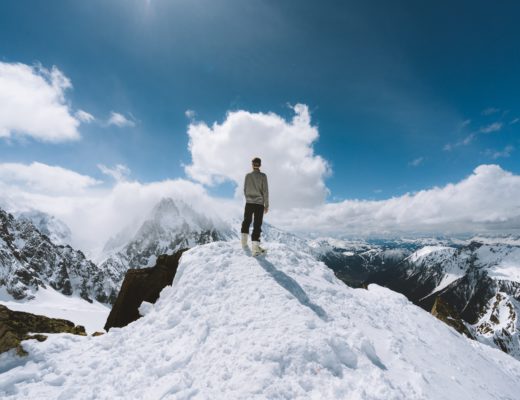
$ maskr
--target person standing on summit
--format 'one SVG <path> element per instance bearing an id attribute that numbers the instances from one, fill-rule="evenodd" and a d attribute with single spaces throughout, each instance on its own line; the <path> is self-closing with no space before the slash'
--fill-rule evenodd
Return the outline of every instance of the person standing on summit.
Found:
<path id="1" fill-rule="evenodd" d="M 241 230 L 241 240 L 243 248 L 247 248 L 249 232 L 249 228 L 254 216 L 252 238 L 252 252 L 253 256 L 263 254 L 267 251 L 260 246 L 260 237 L 263 218 L 263 214 L 268 212 L 269 206 L 269 197 L 267 177 L 265 173 L 260 172 L 261 162 L 261 158 L 254 158 L 252 161 L 253 172 L 246 174 L 244 184 L 244 193 L 246 201 L 243 220 Z"/>

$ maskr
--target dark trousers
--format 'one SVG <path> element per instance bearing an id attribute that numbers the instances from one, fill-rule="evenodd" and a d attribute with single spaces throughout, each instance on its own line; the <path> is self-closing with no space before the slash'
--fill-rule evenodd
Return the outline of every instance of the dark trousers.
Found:
<path id="1" fill-rule="evenodd" d="M 244 213 L 244 218 L 242 224 L 241 233 L 249 233 L 249 228 L 251 223 L 254 215 L 253 231 L 252 234 L 252 241 L 260 241 L 261 227 L 263 219 L 264 210 L 264 206 L 259 204 L 246 203 Z"/>

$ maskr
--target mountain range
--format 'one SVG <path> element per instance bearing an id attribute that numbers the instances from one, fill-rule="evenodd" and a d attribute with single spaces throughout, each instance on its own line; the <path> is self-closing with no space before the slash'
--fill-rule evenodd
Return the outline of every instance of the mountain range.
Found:
<path id="1" fill-rule="evenodd" d="M 318 257 L 335 271 L 336 275 L 347 284 L 358 287 L 376 283 L 401 293 L 417 305 L 430 312 L 438 302 L 443 304 L 444 315 L 440 317 L 461 332 L 479 341 L 498 348 L 520 359 L 520 242 L 517 237 L 495 238 L 476 237 L 465 241 L 441 239 L 437 240 L 428 239 L 427 246 L 423 240 L 398 240 L 354 242 L 321 240 L 330 246 L 321 245 Z"/>
<path id="2" fill-rule="evenodd" d="M 371 283 L 376 283 L 406 295 L 408 299 L 429 312 L 434 309 L 437 316 L 464 334 L 481 342 L 498 348 L 520 359 L 520 276 L 520 239 L 511 236 L 499 238 L 474 237 L 466 240 L 445 238 L 377 239 L 347 239 L 329 238 L 307 239 L 282 230 L 266 223 L 261 239 L 268 243 L 282 243 L 293 249 L 310 255 L 330 267 L 339 279 L 353 287 L 365 287 Z M 178 250 L 218 241 L 237 241 L 240 221 L 236 220 L 228 223 L 217 218 L 210 218 L 182 201 L 164 198 L 154 207 L 139 228 L 134 231 L 125 230 L 107 242 L 101 255 L 94 262 L 87 260 L 83 253 L 63 243 L 70 239 L 70 230 L 58 220 L 39 212 L 26 213 L 15 216 L 0 210 L 2 226 L 0 233 L 0 285 L 13 299 L 31 299 L 40 288 L 50 287 L 67 296 L 74 295 L 89 301 L 95 300 L 109 305 L 114 302 L 127 269 L 153 266 L 160 254 L 172 254 Z"/>

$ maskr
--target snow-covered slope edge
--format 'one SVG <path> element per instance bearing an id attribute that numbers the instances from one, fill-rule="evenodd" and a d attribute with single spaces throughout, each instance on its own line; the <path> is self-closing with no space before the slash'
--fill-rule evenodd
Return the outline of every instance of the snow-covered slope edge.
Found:
<path id="1" fill-rule="evenodd" d="M 369 290 L 349 288 L 336 278 L 331 270 L 311 256 L 282 245 L 266 243 L 270 253 L 265 259 L 249 257 L 236 243 L 216 242 L 189 250 L 183 256 L 172 286 L 164 289 L 156 305 L 145 304 L 141 307 L 144 317 L 122 329 L 113 329 L 101 337 L 77 337 L 63 334 L 53 335 L 45 342 L 28 341 L 23 344 L 30 354 L 28 359 L 16 360 L 12 354 L 0 358 L 0 394 L 6 398 L 184 399 L 263 399 L 268 398 L 315 399 L 515 399 L 520 389 L 520 362 L 499 351 L 469 340 L 408 301 L 401 295 L 371 284 Z"/>

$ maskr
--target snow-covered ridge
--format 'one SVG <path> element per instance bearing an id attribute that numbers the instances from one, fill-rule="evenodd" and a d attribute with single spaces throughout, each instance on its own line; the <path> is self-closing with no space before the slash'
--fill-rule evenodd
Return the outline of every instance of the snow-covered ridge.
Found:
<path id="1" fill-rule="evenodd" d="M 443 246 L 425 246 L 413 253 L 409 258 L 410 262 L 417 262 L 421 259 L 428 257 L 430 258 L 446 256 L 446 255 L 451 256 L 455 250 L 455 249 L 449 247 Z"/>
<path id="2" fill-rule="evenodd" d="M 22 217 L 18 218 L 0 209 L 0 281 L 0 285 L 12 299 L 31 299 L 39 288 L 51 287 L 65 295 L 78 295 L 87 300 L 95 299 L 105 303 L 109 301 L 110 297 L 114 297 L 114 287 L 109 273 L 100 269 L 83 255 L 82 251 L 78 251 L 67 245 L 57 245 L 51 241 L 49 237 L 41 233 L 33 224 L 31 220 Z"/>
<path id="3" fill-rule="evenodd" d="M 236 243 L 218 242 L 193 248 L 183 255 L 173 285 L 164 289 L 157 303 L 142 308 L 144 317 L 122 329 L 113 329 L 102 337 L 79 337 L 63 334 L 53 335 L 45 342 L 28 341 L 23 344 L 30 354 L 28 359 L 18 360 L 11 354 L 0 357 L 0 394 L 5 398 L 19 398 L 178 399 L 385 399 L 515 399 L 520 389 L 520 363 L 503 353 L 465 338 L 421 309 L 411 304 L 404 296 L 372 284 L 368 290 L 348 288 L 326 266 L 307 254 L 279 244 L 265 243 L 270 252 L 266 258 L 252 258 Z"/>
<path id="4" fill-rule="evenodd" d="M 494 243 L 495 244 L 484 244 L 480 242 L 471 242 L 469 245 L 459 248 L 443 246 L 426 246 L 416 251 L 405 260 L 412 264 L 423 266 L 442 264 L 443 269 L 446 273 L 450 273 L 456 270 L 458 275 L 463 274 L 471 265 L 478 269 L 485 270 L 490 277 L 499 280 L 506 280 L 520 283 L 520 246 L 507 245 Z"/>
<path id="5" fill-rule="evenodd" d="M 46 235 L 51 241 L 53 243 L 57 245 L 70 245 L 72 241 L 72 233 L 69 227 L 64 222 L 49 214 L 36 210 L 29 211 L 26 211 L 13 214 L 20 219 L 30 221 L 41 233 Z"/>

